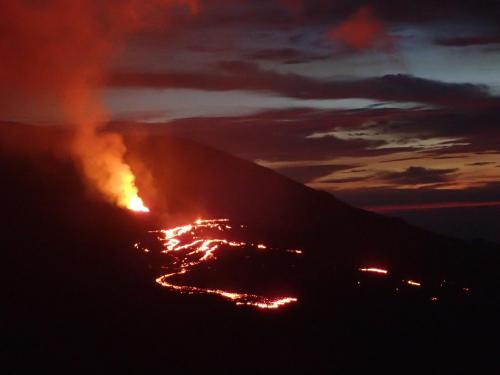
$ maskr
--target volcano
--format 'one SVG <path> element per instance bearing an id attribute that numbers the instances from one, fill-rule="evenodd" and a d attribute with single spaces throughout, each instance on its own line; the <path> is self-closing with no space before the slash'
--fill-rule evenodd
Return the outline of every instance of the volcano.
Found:
<path id="1" fill-rule="evenodd" d="M 192 141 L 149 132 L 145 126 L 124 134 L 131 166 L 146 176 L 136 182 L 151 213 L 136 213 L 117 208 L 93 196 L 72 162 L 60 155 L 67 136 L 64 131 L 14 124 L 1 124 L 0 133 L 2 257 L 5 280 L 3 336 L 7 349 L 5 366 L 14 374 L 30 368 L 101 371 L 108 370 L 175 371 L 251 370 L 262 373 L 328 371 L 356 374 L 367 370 L 404 373 L 465 372 L 495 365 L 498 347 L 488 344 L 498 334 L 500 247 L 483 242 L 467 242 L 438 235 L 397 220 L 349 206 L 328 193 L 314 190 L 262 167 Z"/>

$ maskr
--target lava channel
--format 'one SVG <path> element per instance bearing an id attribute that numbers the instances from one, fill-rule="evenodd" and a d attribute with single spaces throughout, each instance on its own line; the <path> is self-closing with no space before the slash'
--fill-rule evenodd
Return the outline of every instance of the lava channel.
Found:
<path id="1" fill-rule="evenodd" d="M 162 255 L 167 256 L 168 264 L 160 267 L 169 272 L 155 279 L 156 283 L 173 291 L 185 294 L 195 294 L 216 295 L 231 301 L 240 306 L 246 305 L 264 309 L 276 309 L 289 304 L 297 302 L 297 298 L 289 296 L 266 296 L 253 293 L 238 292 L 219 288 L 212 288 L 189 285 L 184 285 L 174 280 L 191 274 L 203 267 L 210 268 L 218 258 L 218 253 L 230 249 L 251 251 L 259 253 L 263 251 L 274 252 L 280 252 L 281 256 L 296 257 L 303 253 L 299 250 L 282 250 L 271 248 L 264 244 L 232 240 L 228 238 L 229 232 L 233 229 L 229 219 L 220 219 L 204 220 L 200 219 L 190 224 L 173 228 L 149 232 L 155 236 L 155 241 L 160 245 L 159 249 Z M 148 253 L 152 250 L 143 244 L 137 243 L 133 246 L 139 250 Z"/>

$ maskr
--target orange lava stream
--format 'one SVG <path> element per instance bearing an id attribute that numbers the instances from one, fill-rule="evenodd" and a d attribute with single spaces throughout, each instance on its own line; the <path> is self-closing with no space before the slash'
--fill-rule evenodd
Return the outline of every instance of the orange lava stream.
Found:
<path id="1" fill-rule="evenodd" d="M 387 270 L 378 268 L 371 267 L 369 268 L 359 268 L 359 271 L 362 272 L 369 272 L 373 273 L 384 274 L 384 275 L 388 274 L 388 272 Z"/>
<path id="2" fill-rule="evenodd" d="M 233 248 L 253 247 L 257 250 L 268 250 L 267 245 L 232 241 L 221 238 L 215 238 L 208 239 L 198 235 L 200 230 L 208 229 L 222 232 L 231 228 L 228 219 L 202 220 L 201 219 L 191 224 L 153 232 L 159 234 L 158 239 L 162 244 L 163 248 L 162 253 L 172 256 L 174 259 L 172 272 L 157 278 L 155 282 L 164 287 L 185 294 L 204 294 L 217 295 L 232 301 L 239 306 L 245 305 L 265 309 L 275 309 L 291 303 L 297 302 L 297 298 L 291 297 L 269 297 L 253 294 L 184 285 L 177 285 L 169 280 L 174 277 L 187 274 L 199 265 L 216 260 L 216 251 L 222 246 Z M 302 254 L 301 250 L 286 250 L 295 254 Z M 139 244 L 135 244 L 136 249 L 140 249 Z M 149 248 L 142 251 L 149 252 Z"/>
<path id="3" fill-rule="evenodd" d="M 418 287 L 422 286 L 420 285 L 422 284 L 418 282 L 413 280 L 407 280 L 407 284 L 411 286 Z"/>

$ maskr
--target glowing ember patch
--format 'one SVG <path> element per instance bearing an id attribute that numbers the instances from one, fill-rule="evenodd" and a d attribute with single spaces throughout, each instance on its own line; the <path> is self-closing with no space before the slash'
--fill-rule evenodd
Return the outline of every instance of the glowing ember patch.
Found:
<path id="1" fill-rule="evenodd" d="M 163 268 L 172 271 L 156 279 L 156 283 L 164 287 L 183 294 L 200 294 L 217 295 L 232 301 L 239 306 L 251 306 L 263 309 L 276 309 L 291 303 L 297 302 L 297 298 L 291 297 L 270 297 L 254 294 L 217 289 L 186 285 L 178 285 L 171 281 L 173 277 L 187 274 L 202 265 L 217 259 L 217 250 L 235 248 L 235 249 L 274 250 L 263 244 L 255 244 L 243 242 L 232 241 L 222 238 L 205 238 L 215 230 L 219 234 L 231 229 L 228 219 L 220 219 L 210 220 L 198 219 L 192 224 L 151 232 L 157 234 L 157 239 L 162 245 L 162 253 L 172 258 L 171 264 Z M 301 250 L 285 250 L 284 252 L 296 254 L 302 254 Z M 140 250 L 140 243 L 135 243 L 134 247 Z M 207 230 L 213 230 L 208 234 Z"/>
<path id="2" fill-rule="evenodd" d="M 417 287 L 421 287 L 421 283 L 420 283 L 416 281 L 411 280 L 407 280 L 407 284 L 411 286 Z"/>
<path id="3" fill-rule="evenodd" d="M 371 267 L 369 268 L 359 268 L 358 270 L 361 272 L 369 272 L 374 273 L 387 275 L 388 273 L 388 271 L 387 270 L 378 268 Z"/>

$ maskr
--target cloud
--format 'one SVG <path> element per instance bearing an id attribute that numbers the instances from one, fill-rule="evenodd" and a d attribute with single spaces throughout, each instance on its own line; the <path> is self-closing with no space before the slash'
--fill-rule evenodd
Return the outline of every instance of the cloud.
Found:
<path id="1" fill-rule="evenodd" d="M 387 187 L 363 189 L 335 191 L 334 194 L 338 197 L 356 206 L 381 211 L 382 209 L 386 212 L 400 210 L 403 206 L 405 210 L 414 210 L 420 207 L 459 207 L 462 205 L 483 205 L 487 202 L 500 202 L 500 184 L 496 181 L 483 186 L 464 189 L 449 189 L 443 190 L 430 187 L 415 189 L 404 189 L 393 187 Z"/>
<path id="2" fill-rule="evenodd" d="M 489 207 L 500 207 L 500 201 L 487 201 L 485 202 L 448 202 L 430 203 L 410 204 L 382 206 L 373 206 L 365 207 L 365 209 L 376 212 L 383 213 L 408 212 L 418 211 L 423 210 L 442 209 L 453 208 L 466 208 Z"/>
<path id="3" fill-rule="evenodd" d="M 377 18 L 371 7 L 365 6 L 359 9 L 350 17 L 339 25 L 331 29 L 327 35 L 331 40 L 342 43 L 351 48 L 360 50 L 365 49 L 378 47 L 383 49 L 390 50 L 394 49 L 394 38 L 387 34 L 383 22 Z"/>
<path id="4" fill-rule="evenodd" d="M 463 139 L 467 144 L 457 145 L 453 148 L 455 153 L 466 152 L 500 151 L 500 130 L 496 125 L 500 119 L 500 110 L 494 107 L 488 108 L 482 108 L 479 102 L 478 108 L 442 109 L 420 113 L 413 111 L 400 112 L 401 116 L 397 116 L 399 121 L 404 121 L 405 125 L 404 128 L 406 133 L 418 133 L 428 135 L 435 137 L 447 137 Z"/>
<path id="5" fill-rule="evenodd" d="M 247 115 L 187 118 L 175 120 L 163 125 L 159 123 L 154 124 L 154 129 L 167 129 L 174 134 L 199 141 L 251 160 L 260 159 L 273 161 L 302 160 L 327 160 L 340 157 L 374 157 L 378 155 L 388 155 L 382 162 L 385 165 L 402 159 L 401 164 L 408 160 L 407 166 L 412 165 L 410 160 L 425 157 L 431 165 L 442 165 L 447 168 L 448 161 L 463 156 L 461 167 L 465 161 L 480 162 L 496 160 L 496 156 L 487 154 L 481 160 L 467 159 L 466 155 L 485 152 L 500 153 L 500 129 L 496 125 L 500 119 L 499 109 L 481 110 L 463 108 L 458 112 L 454 109 L 417 110 L 409 109 L 386 109 L 370 108 L 363 110 L 319 110 L 295 108 L 268 111 Z M 367 132 L 366 124 L 371 124 L 369 135 L 378 134 L 378 138 L 361 136 Z M 354 135 L 351 137 L 335 137 L 336 130 Z M 451 139 L 462 139 L 458 142 L 440 143 L 435 140 Z M 335 136 L 310 137 L 311 134 L 331 134 Z M 409 156 L 400 154 L 409 151 L 413 152 Z M 434 147 L 422 147 L 431 143 Z M 383 147 L 389 144 L 393 146 Z"/>
<path id="6" fill-rule="evenodd" d="M 399 185 L 411 185 L 434 184 L 450 181 L 453 177 L 452 174 L 456 173 L 459 169 L 435 169 L 411 166 L 402 172 L 388 172 L 381 174 L 381 178 L 386 181 Z"/>
<path id="7" fill-rule="evenodd" d="M 339 165 L 314 165 L 310 166 L 286 167 L 273 169 L 277 172 L 292 179 L 302 183 L 308 183 L 318 178 L 326 176 L 333 172 L 348 169 L 353 166 Z"/>
<path id="8" fill-rule="evenodd" d="M 112 75 L 109 80 L 109 85 L 113 87 L 130 88 L 170 89 L 185 88 L 212 91 L 230 91 L 237 90 L 258 91 L 272 93 L 285 97 L 303 99 L 331 99 L 364 98 L 382 101 L 424 103 L 445 106 L 459 106 L 468 107 L 476 105 L 490 105 L 491 98 L 487 88 L 481 85 L 440 82 L 401 74 L 353 80 L 323 81 L 291 73 L 282 73 L 272 70 L 262 68 L 256 63 L 240 61 L 222 61 L 204 71 L 183 72 L 177 71 L 162 73 L 130 72 L 118 72 Z"/>
<path id="9" fill-rule="evenodd" d="M 458 47 L 477 46 L 481 46 L 495 44 L 500 44 L 500 35 L 478 35 L 480 36 L 456 37 L 447 37 L 437 38 L 434 42 L 438 45 L 450 47 Z"/>
<path id="10" fill-rule="evenodd" d="M 487 165 L 496 164 L 495 162 L 477 162 L 473 163 L 465 164 L 467 166 L 483 166 Z"/>
<path id="11" fill-rule="evenodd" d="M 333 137 L 344 140 L 364 140 L 372 143 L 371 149 L 401 149 L 406 148 L 426 150 L 442 149 L 453 147 L 459 145 L 469 145 L 462 138 L 444 137 L 434 137 L 422 132 L 415 132 L 405 131 L 404 124 L 397 126 L 390 122 L 380 124 L 374 121 L 370 121 L 360 126 L 343 128 L 339 126 L 332 130 L 321 132 L 316 132 L 306 137 L 312 139 L 318 138 Z"/>
<path id="12" fill-rule="evenodd" d="M 445 21 L 449 23 L 467 21 L 469 25 L 484 25 L 498 26 L 497 16 L 500 11 L 500 4 L 495 0 L 482 0 L 480 5 L 475 0 L 463 0 L 459 2 L 451 0 L 443 0 L 438 2 L 434 0 L 408 1 L 367 0 L 363 1 L 339 0 L 243 0 L 236 1 L 218 0 L 211 0 L 207 6 L 200 9 L 197 19 L 188 21 L 198 27 L 212 28 L 227 25 L 233 27 L 247 27 L 251 26 L 266 27 L 270 26 L 292 28 L 298 25 L 330 25 L 334 22 L 338 23 L 347 22 L 361 18 L 359 10 L 368 9 L 370 14 L 378 20 L 382 19 L 386 23 L 406 23 L 415 25 L 426 24 L 438 21 Z M 178 23 L 185 23 L 186 19 L 179 19 Z"/>
<path id="13" fill-rule="evenodd" d="M 346 186 L 336 186 L 336 189 L 351 189 L 362 190 L 369 187 L 371 188 L 376 187 L 385 186 L 390 189 L 393 186 L 398 188 L 423 187 L 423 186 L 437 188 L 442 186 L 446 183 L 454 181 L 457 176 L 458 168 L 438 169 L 429 168 L 418 166 L 411 166 L 402 171 L 372 171 L 366 170 L 362 172 L 352 170 L 348 170 L 342 173 L 354 174 L 355 176 L 342 177 L 342 174 L 335 174 L 335 178 L 323 179 L 315 183 L 328 189 L 328 185 L 334 185 L 342 184 Z"/>
<path id="14" fill-rule="evenodd" d="M 332 54 L 321 54 L 308 52 L 295 48 L 266 48 L 264 49 L 258 49 L 246 54 L 245 57 L 251 60 L 258 60 L 267 61 L 280 62 L 284 64 L 302 64 L 314 61 L 321 60 L 329 58 Z"/>
<path id="15" fill-rule="evenodd" d="M 362 177 L 349 177 L 341 178 L 327 179 L 322 181 L 322 182 L 332 184 L 347 184 L 355 182 L 365 181 L 369 179 L 369 177 L 364 176 Z"/>
<path id="16" fill-rule="evenodd" d="M 333 111 L 321 111 L 301 108 L 270 111 L 250 115 L 219 117 L 188 118 L 175 120 L 165 124 L 156 123 L 149 126 L 158 131 L 163 131 L 176 136 L 185 137 L 209 145 L 250 160 L 262 159 L 271 161 L 292 160 L 322 160 L 342 155 L 376 155 L 386 152 L 368 149 L 371 143 L 360 140 L 348 141 L 333 138 L 315 139 L 306 139 L 307 134 L 323 128 L 332 120 Z M 338 116 L 340 120 L 343 116 L 349 121 L 354 121 L 348 114 Z"/>

